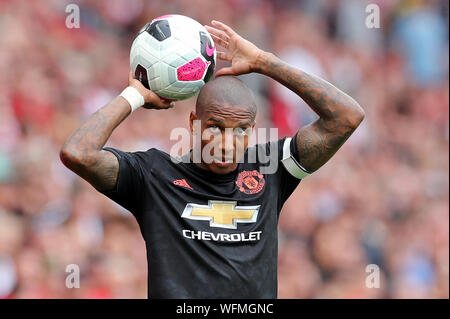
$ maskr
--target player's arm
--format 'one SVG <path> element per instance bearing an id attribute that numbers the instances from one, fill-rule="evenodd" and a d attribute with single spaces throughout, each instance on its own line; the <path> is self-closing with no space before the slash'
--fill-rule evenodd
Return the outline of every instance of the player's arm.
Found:
<path id="1" fill-rule="evenodd" d="M 270 77 L 287 87 L 297 94 L 321 117 L 311 124 L 302 128 L 298 131 L 296 143 L 300 152 L 297 161 L 310 173 L 318 169 L 332 157 L 359 125 L 364 118 L 364 111 L 355 100 L 326 81 L 287 64 L 271 53 L 265 52 L 240 36 L 228 26 L 218 21 L 212 21 L 213 27 L 205 26 L 212 35 L 216 43 L 225 48 L 225 52 L 218 52 L 218 58 L 231 62 L 231 66 L 223 68 L 217 72 L 215 76 L 226 75 L 238 75 L 253 72 L 261 73 Z"/>
<path id="2" fill-rule="evenodd" d="M 86 120 L 67 140 L 60 151 L 60 157 L 62 162 L 71 170 L 87 181 L 98 190 L 105 191 L 113 189 L 117 181 L 119 169 L 119 164 L 115 155 L 110 152 L 102 150 L 113 131 L 131 112 L 130 104 L 123 96 L 118 96 L 109 103 L 97 111 Z M 142 95 L 146 108 L 163 109 L 173 107 L 173 103 L 168 103 L 161 100 L 156 94 L 151 91 L 146 89 L 138 80 L 133 79 L 131 72 L 129 78 L 129 86 L 133 87 Z"/>
<path id="3" fill-rule="evenodd" d="M 326 81 L 320 78 L 289 65 L 270 53 L 263 52 L 258 57 L 255 67 L 256 71 L 271 77 L 297 94 L 320 116 L 316 121 L 300 129 L 296 137 L 297 146 L 300 151 L 297 160 L 308 172 L 314 172 L 330 159 L 356 129 L 365 117 L 364 111 L 355 100 Z"/>

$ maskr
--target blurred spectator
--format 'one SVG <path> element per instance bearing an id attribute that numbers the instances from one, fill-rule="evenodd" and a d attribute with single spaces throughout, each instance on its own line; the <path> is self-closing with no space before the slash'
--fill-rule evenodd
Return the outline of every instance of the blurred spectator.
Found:
<path id="1" fill-rule="evenodd" d="M 80 0 L 81 29 L 65 28 L 67 1 L 48 0 L 44 1 L 6 0 L 0 2 L 0 166 L 0 298 L 146 298 L 146 257 L 145 246 L 137 224 L 129 213 L 99 193 L 61 164 L 58 153 L 63 142 L 85 118 L 109 101 L 126 86 L 129 67 L 129 48 L 136 32 L 151 18 L 168 13 L 185 14 L 206 25 L 213 18 L 229 24 L 239 33 L 294 65 L 326 79 L 355 98 L 366 111 L 366 120 L 328 163 L 302 182 L 282 209 L 279 226 L 279 298 L 449 298 L 449 178 L 448 1 L 373 1 L 381 7 L 381 29 L 365 28 L 365 2 L 349 0 L 256 1 L 252 0 L 93 1 Z M 144 150 L 155 147 L 168 151 L 172 145 L 169 138 L 171 128 L 188 126 L 188 115 L 195 103 L 195 97 L 168 111 L 139 110 L 116 129 L 107 144 L 129 151 Z M 259 104 L 258 127 L 279 127 L 280 138 L 313 121 L 317 116 L 301 99 L 261 74 L 242 77 L 255 92 Z M 78 264 L 81 270 L 80 290 L 65 288 L 67 264 Z M 368 264 L 378 264 L 381 276 L 379 289 L 365 287 Z"/>
<path id="2" fill-rule="evenodd" d="M 393 45 L 398 48 L 404 57 L 408 67 L 408 72 L 412 75 L 415 82 L 418 86 L 422 86 L 432 84 L 439 84 L 448 76 L 448 27 L 440 13 L 432 2 L 419 1 L 406 5 L 394 25 Z"/>

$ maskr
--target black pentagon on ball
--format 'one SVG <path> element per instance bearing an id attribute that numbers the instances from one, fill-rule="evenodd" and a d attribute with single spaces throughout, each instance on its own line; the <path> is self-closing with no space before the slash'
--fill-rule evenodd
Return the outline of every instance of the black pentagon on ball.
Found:
<path id="1" fill-rule="evenodd" d="M 204 78 L 204 81 L 205 83 L 209 81 L 211 78 L 213 74 L 215 67 L 215 63 L 213 60 L 210 65 L 208 67 L 206 74 Z"/>
<path id="2" fill-rule="evenodd" d="M 147 89 L 150 89 L 149 83 L 148 81 L 147 72 L 145 68 L 139 64 L 138 64 L 135 71 L 135 78 L 139 80 Z"/>
<path id="3" fill-rule="evenodd" d="M 160 41 L 162 41 L 170 37 L 171 33 L 169 24 L 168 20 L 158 20 L 153 22 L 148 25 L 145 31 L 146 31 L 156 39 Z"/>
<path id="4" fill-rule="evenodd" d="M 208 69 L 204 78 L 204 83 L 208 82 L 211 78 L 213 74 L 215 66 L 214 55 L 214 47 L 208 37 L 204 32 L 201 31 L 199 32 L 200 36 L 200 51 L 202 55 L 206 60 L 210 62 Z M 212 53 L 213 54 L 209 54 L 207 53 Z"/>

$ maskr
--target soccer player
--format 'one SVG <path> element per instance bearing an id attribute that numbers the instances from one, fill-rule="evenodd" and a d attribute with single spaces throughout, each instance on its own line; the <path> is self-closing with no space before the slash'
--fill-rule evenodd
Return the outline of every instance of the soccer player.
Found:
<path id="1" fill-rule="evenodd" d="M 216 43 L 225 49 L 217 58 L 231 62 L 231 66 L 217 70 L 217 78 L 207 83 L 200 91 L 195 109 L 190 115 L 190 129 L 194 132 L 194 120 L 200 120 L 200 133 L 209 133 L 210 138 L 202 140 L 198 147 L 203 150 L 213 144 L 221 151 L 210 161 L 193 161 L 197 147 L 176 160 L 166 153 L 154 148 L 144 151 L 126 152 L 104 146 L 114 129 L 138 106 L 160 110 L 173 107 L 173 103 L 165 102 L 130 75 L 128 88 L 108 104 L 97 111 L 67 140 L 60 152 L 62 162 L 96 189 L 130 211 L 136 218 L 146 244 L 148 264 L 148 298 L 277 298 L 277 222 L 283 205 L 302 179 L 318 169 L 331 158 L 355 130 L 364 118 L 364 112 L 356 101 L 326 81 L 289 65 L 270 53 L 262 50 L 240 36 L 228 26 L 218 21 L 212 21 L 212 26 L 206 26 Z M 261 147 L 277 161 L 278 167 L 274 173 L 262 173 L 263 163 L 259 154 L 254 161 L 250 161 L 247 131 L 255 125 L 256 105 L 248 88 L 234 76 L 252 72 L 257 72 L 272 78 L 299 95 L 321 118 L 300 129 L 292 138 L 288 137 L 253 147 Z M 240 147 L 247 151 L 239 155 Z"/>

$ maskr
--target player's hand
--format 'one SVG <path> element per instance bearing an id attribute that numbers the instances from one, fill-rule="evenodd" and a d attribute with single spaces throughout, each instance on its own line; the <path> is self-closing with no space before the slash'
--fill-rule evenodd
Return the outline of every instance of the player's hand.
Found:
<path id="1" fill-rule="evenodd" d="M 217 44 L 226 49 L 226 51 L 224 52 L 217 51 L 217 55 L 219 59 L 225 60 L 233 64 L 229 67 L 225 67 L 216 72 L 216 76 L 227 75 L 238 75 L 256 71 L 256 69 L 258 58 L 264 52 L 252 43 L 243 38 L 228 26 L 218 21 L 212 20 L 211 23 L 213 27 L 205 25 L 205 27 Z"/>
<path id="2" fill-rule="evenodd" d="M 132 71 L 130 71 L 129 76 L 129 86 L 133 87 L 139 91 L 139 92 L 144 98 L 145 103 L 142 107 L 149 109 L 166 109 L 171 108 L 175 105 L 174 102 L 166 101 L 160 98 L 157 94 L 150 90 L 144 87 L 142 83 L 139 80 L 135 79 Z"/>

